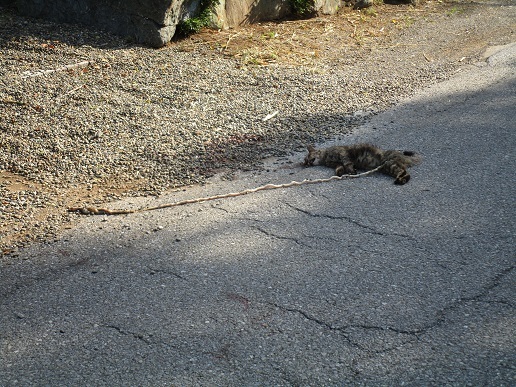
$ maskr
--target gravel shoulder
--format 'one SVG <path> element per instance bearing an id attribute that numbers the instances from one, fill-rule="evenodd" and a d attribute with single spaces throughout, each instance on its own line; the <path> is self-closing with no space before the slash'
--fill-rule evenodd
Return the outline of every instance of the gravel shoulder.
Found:
<path id="1" fill-rule="evenodd" d="M 137 46 L 109 34 L 72 25 L 57 25 L 49 22 L 20 17 L 0 7 L 0 248 L 3 260 L 16 259 L 18 248 L 34 241 L 51 241 L 66 227 L 72 227 L 78 215 L 66 212 L 69 206 L 105 203 L 126 196 L 157 195 L 187 185 L 203 183 L 208 176 L 221 172 L 230 179 L 233 171 L 259 168 L 262 158 L 280 156 L 303 148 L 305 144 L 345 135 L 370 115 L 385 110 L 416 91 L 442 80 L 464 67 L 482 65 L 486 48 L 514 42 L 516 8 L 508 1 L 478 1 L 474 2 L 428 2 L 418 7 L 381 5 L 364 13 L 345 9 L 338 15 L 305 20 L 268 23 L 220 32 L 208 31 L 157 50 Z M 37 71 L 58 69 L 86 61 L 87 65 L 37 76 Z M 274 118 L 264 119 L 276 111 Z"/>

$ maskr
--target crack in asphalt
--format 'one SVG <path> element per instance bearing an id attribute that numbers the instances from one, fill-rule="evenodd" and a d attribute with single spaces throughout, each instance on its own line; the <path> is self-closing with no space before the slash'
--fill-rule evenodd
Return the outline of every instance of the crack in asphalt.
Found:
<path id="1" fill-rule="evenodd" d="M 296 308 L 291 308 L 277 304 L 278 303 L 268 303 L 268 304 L 277 308 L 285 311 L 297 313 L 301 315 L 306 319 L 331 330 L 337 330 L 340 328 L 336 327 L 335 327 L 328 323 L 322 320 L 316 318 L 312 316 L 300 309 Z"/>
<path id="2" fill-rule="evenodd" d="M 360 222 L 356 220 L 349 216 L 342 216 L 344 215 L 337 216 L 326 214 L 321 214 L 313 213 L 309 211 L 295 206 L 287 202 L 284 202 L 287 206 L 295 210 L 311 217 L 320 218 L 325 218 L 333 220 L 345 220 L 352 224 L 364 229 L 368 233 L 381 236 L 394 236 L 401 237 L 415 241 L 416 239 L 410 235 L 398 233 L 388 233 L 382 232 L 371 226 Z"/>
<path id="3" fill-rule="evenodd" d="M 403 329 L 391 326 L 382 326 L 362 324 L 354 324 L 339 326 L 335 326 L 299 308 L 283 306 L 277 303 L 266 302 L 266 304 L 291 313 L 295 313 L 301 316 L 305 319 L 331 331 L 336 332 L 352 347 L 365 352 L 371 355 L 376 355 L 398 350 L 407 344 L 419 339 L 429 331 L 444 324 L 449 313 L 467 303 L 473 302 L 499 304 L 505 305 L 509 307 L 514 307 L 514 304 L 508 301 L 498 300 L 487 300 L 483 299 L 493 290 L 500 286 L 502 281 L 513 272 L 515 266 L 509 266 L 495 274 L 492 278 L 473 295 L 461 297 L 457 299 L 436 313 L 436 318 L 431 322 L 419 328 L 411 329 Z M 366 347 L 355 340 L 351 335 L 350 329 L 360 329 L 366 331 L 373 331 L 390 332 L 410 336 L 412 340 L 404 340 L 400 343 L 380 349 L 371 349 Z M 132 337 L 148 345 L 155 344 L 145 335 L 140 333 L 127 330 L 119 326 L 112 324 L 105 324 L 105 328 L 113 329 L 121 335 Z M 276 238 L 294 241 L 296 244 L 302 244 L 294 238 L 284 237 L 273 234 L 257 226 L 253 226 L 258 230 L 266 235 Z M 172 275 L 183 280 L 187 280 L 178 274 L 168 271 L 156 269 L 150 269 L 156 272 L 161 272 Z"/>
<path id="4" fill-rule="evenodd" d="M 284 311 L 300 314 L 302 316 L 306 319 L 319 325 L 331 331 L 336 331 L 340 333 L 350 345 L 359 349 L 364 349 L 359 345 L 351 340 L 339 327 L 335 327 L 328 323 L 315 317 L 310 315 L 304 311 L 300 309 L 296 308 L 291 308 L 274 303 L 267 302 L 268 305 L 272 306 Z"/>
<path id="5" fill-rule="evenodd" d="M 418 336 L 410 331 L 403 330 L 391 327 L 372 326 L 359 324 L 357 325 L 349 325 L 338 327 L 332 325 L 307 313 L 301 309 L 285 307 L 276 303 L 270 303 L 268 304 L 282 310 L 299 314 L 309 321 L 313 322 L 331 331 L 338 332 L 346 341 L 351 347 L 370 353 L 377 354 L 389 352 L 400 348 L 405 344 L 415 341 L 413 340 L 408 340 L 396 345 L 382 349 L 371 350 L 360 344 L 355 340 L 350 337 L 350 332 L 346 332 L 350 329 L 376 330 L 379 331 L 391 331 L 400 334 L 408 335 L 417 340 L 419 340 Z"/>
<path id="6" fill-rule="evenodd" d="M 209 206 L 213 209 L 223 211 L 223 212 L 229 214 L 227 213 L 231 213 L 230 211 L 223 207 L 219 205 L 218 206 L 213 204 L 212 204 Z"/>
<path id="7" fill-rule="evenodd" d="M 301 246 L 309 248 L 313 247 L 305 243 L 301 242 L 297 239 L 292 237 L 288 237 L 275 234 L 260 227 L 256 226 L 250 226 L 253 228 L 257 230 L 270 237 L 282 240 L 285 240 L 292 241 Z"/>
<path id="8" fill-rule="evenodd" d="M 486 296 L 488 292 L 500 285 L 501 280 L 511 272 L 514 268 L 514 266 L 510 266 L 496 274 L 492 279 L 489 284 L 481 288 L 479 293 L 472 296 L 466 297 L 462 297 L 453 302 L 436 313 L 436 317 L 435 321 L 417 330 L 414 330 L 414 333 L 420 335 L 424 334 L 431 329 L 439 326 L 445 322 L 447 314 L 457 308 L 469 302 L 486 302 L 485 300 L 481 300 L 482 297 Z M 506 302 L 502 301 L 496 303 L 506 304 Z"/>
<path id="9" fill-rule="evenodd" d="M 149 268 L 150 272 L 148 273 L 151 275 L 157 274 L 158 273 L 170 275 L 182 280 L 187 281 L 187 279 L 179 274 L 173 271 L 162 269 Z"/>
<path id="10" fill-rule="evenodd" d="M 468 302 L 485 302 L 500 303 L 506 305 L 513 306 L 509 303 L 504 301 L 489 301 L 481 300 L 488 292 L 499 286 L 502 279 L 513 271 L 514 267 L 513 265 L 496 274 L 489 284 L 483 287 L 478 294 L 468 297 L 462 297 L 457 300 L 437 313 L 434 321 L 420 328 L 410 329 L 402 329 L 390 326 L 381 326 L 362 324 L 355 324 L 340 326 L 335 326 L 312 315 L 298 308 L 292 308 L 275 303 L 266 303 L 281 310 L 299 314 L 304 318 L 325 328 L 332 331 L 339 331 L 349 344 L 354 347 L 375 354 L 383 353 L 395 350 L 412 341 L 407 341 L 389 348 L 378 350 L 370 350 L 359 344 L 349 337 L 349 329 L 362 329 L 366 331 L 387 331 L 410 336 L 418 340 L 423 335 L 432 329 L 439 326 L 445 322 L 447 314 L 461 305 Z"/>
<path id="11" fill-rule="evenodd" d="M 147 344 L 152 344 L 152 342 L 145 338 L 143 334 L 127 331 L 116 325 L 108 324 L 104 325 L 102 325 L 106 328 L 112 329 L 116 330 L 119 334 L 126 336 L 130 336 L 143 342 Z"/>
<path id="12" fill-rule="evenodd" d="M 515 266 L 511 266 L 504 269 L 495 275 L 488 285 L 484 286 L 481 291 L 481 292 L 475 295 L 468 297 L 462 297 L 457 300 L 454 304 L 462 304 L 468 302 L 490 302 L 485 300 L 481 300 L 482 297 L 486 296 L 488 292 L 499 286 L 503 278 L 508 275 L 513 271 L 514 267 Z M 490 301 L 504 304 L 508 302 L 502 301 Z M 455 306 L 450 304 L 449 309 L 451 309 Z M 513 305 L 509 303 L 510 306 L 514 306 Z"/>

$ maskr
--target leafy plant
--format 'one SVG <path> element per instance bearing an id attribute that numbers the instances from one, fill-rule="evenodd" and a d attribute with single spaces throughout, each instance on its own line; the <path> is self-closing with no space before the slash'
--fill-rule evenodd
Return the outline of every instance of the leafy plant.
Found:
<path id="1" fill-rule="evenodd" d="M 201 0 L 199 6 L 199 12 L 197 16 L 184 20 L 178 23 L 176 27 L 176 34 L 180 36 L 187 36 L 199 32 L 202 28 L 207 27 L 211 24 L 212 19 L 212 15 L 214 14 L 216 6 L 218 6 L 221 0 Z"/>
<path id="2" fill-rule="evenodd" d="M 279 35 L 276 32 L 272 31 L 265 33 L 261 35 L 261 38 L 265 40 L 270 40 L 275 38 Z"/>
<path id="3" fill-rule="evenodd" d="M 303 17 L 307 17 L 315 13 L 315 1 L 313 0 L 290 0 L 291 6 L 294 14 Z"/>

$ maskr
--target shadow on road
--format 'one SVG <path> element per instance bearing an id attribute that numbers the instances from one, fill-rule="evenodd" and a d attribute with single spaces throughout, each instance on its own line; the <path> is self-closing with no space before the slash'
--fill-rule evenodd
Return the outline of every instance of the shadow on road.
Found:
<path id="1" fill-rule="evenodd" d="M 472 91 L 422 97 L 376 117 L 346 141 L 373 141 L 380 146 L 412 148 L 424 154 L 423 164 L 414 168 L 411 183 L 400 188 L 383 176 L 267 192 L 169 210 L 107 218 L 89 218 L 56 243 L 28 248 L 20 257 L 27 260 L 1 268 L 2 300 L 0 304 L 1 350 L 0 380 L 53 385 L 97 380 L 107 384 L 254 385 L 336 385 L 344 383 L 504 384 L 514 378 L 514 266 L 514 154 L 515 134 L 513 118 L 515 79 L 510 77 Z M 194 192 L 234 190 L 239 184 L 254 185 L 272 178 L 280 181 L 328 176 L 329 169 L 293 169 L 293 177 L 282 170 L 240 181 L 201 188 Z"/>

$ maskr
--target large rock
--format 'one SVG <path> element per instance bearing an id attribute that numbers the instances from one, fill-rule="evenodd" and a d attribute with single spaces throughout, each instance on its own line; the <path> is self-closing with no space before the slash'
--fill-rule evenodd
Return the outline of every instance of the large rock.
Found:
<path id="1" fill-rule="evenodd" d="M 71 0 L 16 0 L 16 5 L 21 13 L 29 16 L 53 20 L 59 22 L 73 22 L 96 26 L 120 35 L 131 37 L 137 41 L 156 47 L 162 46 L 171 40 L 175 32 L 177 24 L 183 16 L 188 14 L 198 6 L 200 0 Z"/>
<path id="2" fill-rule="evenodd" d="M 196 16 L 199 12 L 200 0 L 0 0 L 1 4 L 15 4 L 21 13 L 29 16 L 61 22 L 80 23 L 97 27 L 131 38 L 138 42 L 155 47 L 161 47 L 171 40 L 176 31 L 176 25 L 181 21 Z M 214 20 L 216 25 L 222 28 L 231 27 L 262 21 L 280 19 L 292 13 L 291 0 L 220 0 Z M 313 0 L 314 12 L 328 14 L 335 13 L 342 4 L 342 0 Z"/>
<path id="3" fill-rule="evenodd" d="M 292 14 L 291 0 L 220 0 L 220 5 L 216 7 L 215 24 L 219 27 L 224 28 L 231 27 L 263 21 L 280 19 L 288 16 Z M 344 3 L 342 0 L 312 0 L 314 14 L 335 14 Z"/>
<path id="4" fill-rule="evenodd" d="M 221 0 L 220 4 L 217 8 L 217 17 L 222 27 L 234 27 L 239 25 L 253 23 L 262 21 L 279 19 L 291 14 L 290 0 L 264 0 L 260 1 L 252 0 Z"/>
<path id="5" fill-rule="evenodd" d="M 313 3 L 315 3 L 315 10 L 317 13 L 328 14 L 333 14 L 337 12 L 339 8 L 343 5 L 344 2 L 340 0 L 317 0 Z"/>

